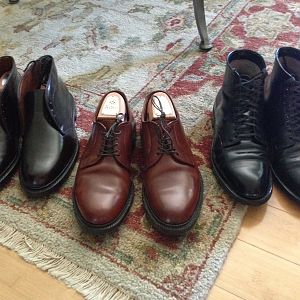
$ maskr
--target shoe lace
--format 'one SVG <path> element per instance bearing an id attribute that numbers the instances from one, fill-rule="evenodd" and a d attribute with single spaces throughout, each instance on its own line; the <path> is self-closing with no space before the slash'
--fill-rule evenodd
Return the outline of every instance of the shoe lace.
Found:
<path id="1" fill-rule="evenodd" d="M 285 119 L 290 138 L 295 141 L 296 141 L 300 142 L 300 81 L 295 80 L 295 78 L 291 78 L 290 80 L 286 81 L 286 83 L 284 87 L 285 95 L 284 99 L 287 99 L 284 102 Z"/>
<path id="2" fill-rule="evenodd" d="M 233 108 L 234 120 L 234 128 L 235 138 L 239 140 L 256 140 L 257 142 L 264 143 L 263 132 L 262 128 L 263 126 L 262 116 L 263 110 L 262 104 L 264 89 L 264 81 L 265 75 L 262 71 L 251 79 L 241 76 L 240 81 L 237 86 L 236 89 L 238 92 L 236 104 Z"/>
<path id="3" fill-rule="evenodd" d="M 167 154 L 176 153 L 176 151 L 173 145 L 172 137 L 171 136 L 168 130 L 165 111 L 164 113 L 163 109 L 162 104 L 160 100 L 157 96 L 154 95 L 151 100 L 152 105 L 160 112 L 160 115 L 158 121 L 160 126 L 159 127 L 160 129 L 158 134 L 159 138 L 159 146 L 158 153 L 161 154 Z M 157 102 L 154 100 L 156 98 Z"/>
<path id="4" fill-rule="evenodd" d="M 119 152 L 117 148 L 118 144 L 117 140 L 116 142 L 116 138 L 120 133 L 121 132 L 116 130 L 119 126 L 124 120 L 124 113 L 120 113 L 116 116 L 116 120 L 107 132 L 103 134 L 103 144 L 102 148 L 100 152 L 100 155 L 105 156 L 119 156 Z"/>

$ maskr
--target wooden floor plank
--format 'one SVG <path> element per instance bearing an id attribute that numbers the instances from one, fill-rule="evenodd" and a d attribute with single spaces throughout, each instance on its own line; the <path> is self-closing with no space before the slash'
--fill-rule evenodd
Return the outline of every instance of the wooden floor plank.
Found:
<path id="1" fill-rule="evenodd" d="M 19 260 L 19 258 L 14 252 L 9 250 L 4 247 L 0 246 L 0 281 L 4 284 L 5 284 L 9 287 L 11 287 L 19 278 L 23 276 L 22 273 L 24 270 L 26 264 L 22 259 L 22 263 L 19 263 L 17 259 L 16 260 L 14 256 L 16 256 Z"/>
<path id="2" fill-rule="evenodd" d="M 20 293 L 15 290 L 11 287 L 1 281 L 0 282 L 0 299 L 3 300 L 17 300 L 21 299 L 24 300 L 28 300 L 31 299 L 27 297 L 24 293 Z"/>
<path id="3" fill-rule="evenodd" d="M 231 250 L 223 269 L 216 282 L 217 285 L 230 292 L 233 291 L 235 295 L 248 300 L 266 299 L 279 300 L 292 300 L 299 299 L 300 273 L 300 267 L 297 265 L 246 243 L 242 241 L 237 240 Z"/>
<path id="4" fill-rule="evenodd" d="M 258 207 L 249 207 L 246 215 L 238 238 L 259 248 L 300 265 L 300 216 L 292 215 L 286 212 L 270 206 L 266 205 Z"/>
<path id="5" fill-rule="evenodd" d="M 274 207 L 287 212 L 300 218 L 300 203 L 298 203 L 281 190 L 278 186 L 274 185 L 272 196 L 267 204 Z"/>
<path id="6" fill-rule="evenodd" d="M 47 273 L 41 274 L 37 272 L 33 272 L 31 270 L 24 273 L 24 276 L 17 281 L 12 287 L 16 292 L 21 293 L 25 293 L 28 298 L 32 300 L 41 300 L 39 299 L 48 300 L 54 300 L 52 299 L 59 300 L 82 300 L 83 298 L 77 293 L 75 291 L 64 286 L 57 280 L 53 279 L 53 281 Z"/>
<path id="7" fill-rule="evenodd" d="M 207 300 L 240 300 L 243 299 L 221 288 L 216 285 L 215 285 L 210 292 L 208 297 Z"/>
<path id="8" fill-rule="evenodd" d="M 47 273 L 39 269 L 35 266 L 26 262 L 14 252 L 3 247 L 0 247 L 0 299 L 3 300 L 12 299 L 17 300 L 21 299 L 40 300 L 40 299 L 47 300 L 69 300 L 67 299 L 78 300 L 83 299 L 76 291 L 64 285 L 63 283 L 52 277 Z M 23 295 L 19 297 L 15 295 Z"/>

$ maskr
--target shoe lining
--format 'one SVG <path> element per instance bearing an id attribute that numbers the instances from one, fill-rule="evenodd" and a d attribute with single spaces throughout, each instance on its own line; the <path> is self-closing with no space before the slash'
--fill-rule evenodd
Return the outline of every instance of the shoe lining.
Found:
<path id="1" fill-rule="evenodd" d="M 297 80 L 300 80 L 300 60 L 293 57 L 288 56 L 284 56 L 279 58 L 280 62 L 285 70 L 290 74 L 296 77 Z"/>
<path id="2" fill-rule="evenodd" d="M 237 71 L 240 75 L 246 75 L 250 77 L 251 78 L 258 74 L 261 70 L 257 64 L 249 60 L 245 59 L 241 59 L 239 60 L 235 60 L 230 63 L 231 67 Z"/>

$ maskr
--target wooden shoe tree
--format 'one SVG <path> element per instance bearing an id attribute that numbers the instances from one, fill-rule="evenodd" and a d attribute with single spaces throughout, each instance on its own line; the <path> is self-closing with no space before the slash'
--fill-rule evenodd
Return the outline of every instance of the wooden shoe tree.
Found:
<path id="1" fill-rule="evenodd" d="M 0 78 L 0 92 L 3 90 L 7 82 L 8 78 L 10 74 L 10 72 L 7 72 L 3 74 Z"/>
<path id="2" fill-rule="evenodd" d="M 108 120 L 115 120 L 117 115 L 121 113 L 125 115 L 126 113 L 126 106 L 125 101 L 122 95 L 116 92 L 111 92 L 107 94 L 103 100 L 97 116 L 97 121 Z"/>
<path id="3" fill-rule="evenodd" d="M 153 100 L 158 107 L 162 106 L 162 109 L 166 116 L 166 120 L 171 120 L 169 121 L 176 119 L 176 115 L 173 104 L 170 98 L 166 93 L 162 92 L 157 92 L 152 95 Z M 151 100 L 149 100 L 148 103 L 147 108 L 147 112 L 148 120 L 153 120 L 157 119 L 161 116 L 161 112 L 154 106 Z"/>

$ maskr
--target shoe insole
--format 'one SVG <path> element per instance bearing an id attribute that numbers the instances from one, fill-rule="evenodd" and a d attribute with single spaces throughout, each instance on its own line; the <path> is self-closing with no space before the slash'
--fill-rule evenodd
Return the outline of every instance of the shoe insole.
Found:
<path id="1" fill-rule="evenodd" d="M 251 78 L 258 74 L 261 71 L 258 65 L 251 61 L 246 59 L 238 59 L 240 60 L 235 60 L 230 63 L 231 67 L 235 69 L 240 75 L 245 74 L 243 75 L 247 75 Z"/>
<path id="2" fill-rule="evenodd" d="M 161 104 L 162 109 L 166 116 L 166 119 L 171 120 L 172 120 L 176 119 L 176 115 L 173 104 L 170 98 L 166 93 L 162 92 L 157 92 L 152 95 L 152 98 L 156 105 L 154 106 L 151 100 L 148 101 L 147 110 L 147 115 L 149 120 L 158 119 L 161 115 L 161 113 L 156 106 L 160 107 Z"/>
<path id="3" fill-rule="evenodd" d="M 287 72 L 292 75 L 296 77 L 296 80 L 300 80 L 300 60 L 293 57 L 288 56 L 284 56 L 279 59 L 282 65 Z"/>
<path id="4" fill-rule="evenodd" d="M 122 95 L 116 92 L 109 92 L 103 100 L 97 116 L 97 121 L 99 121 L 105 119 L 111 119 L 115 120 L 116 116 L 120 113 L 126 114 L 126 107 L 125 100 Z"/>
<path id="5" fill-rule="evenodd" d="M 7 72 L 3 74 L 0 78 L 0 92 L 3 90 L 7 82 L 8 78 L 10 74 L 10 72 Z"/>

